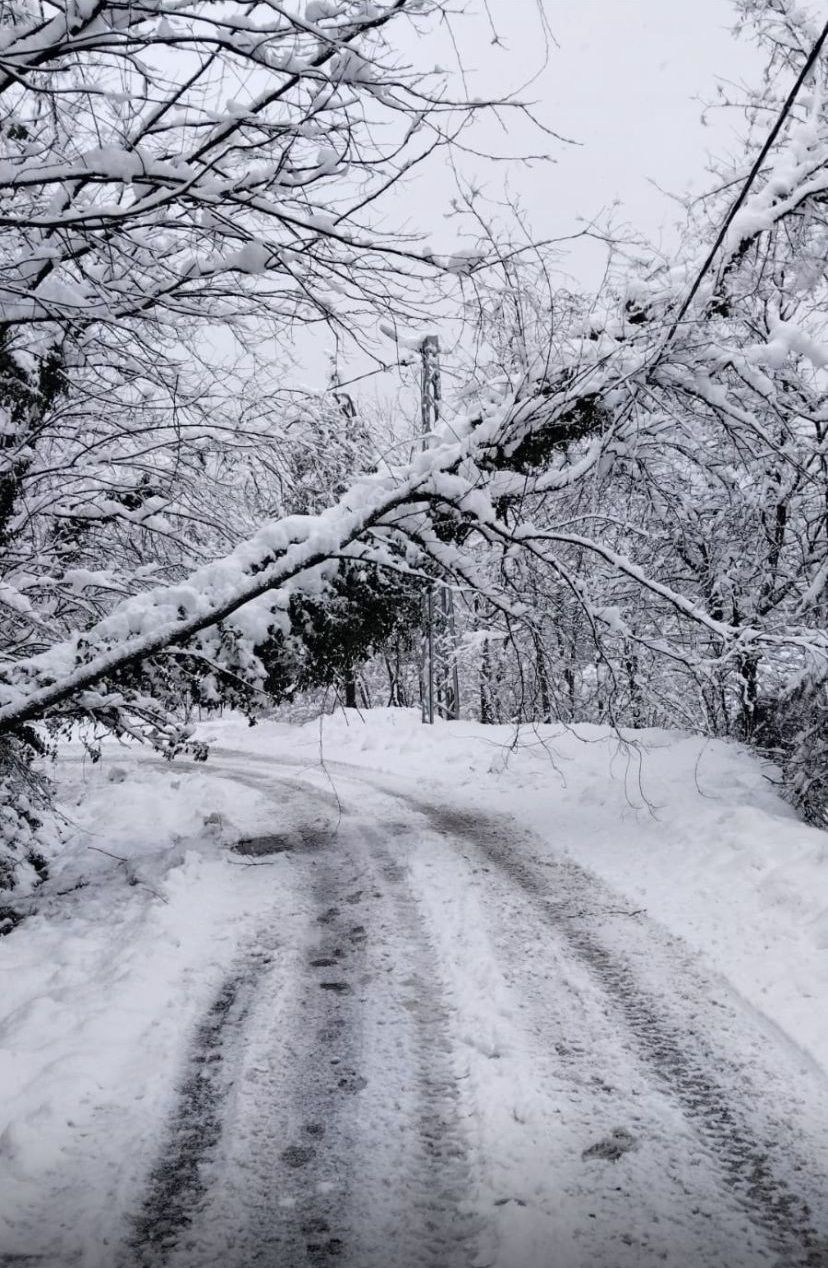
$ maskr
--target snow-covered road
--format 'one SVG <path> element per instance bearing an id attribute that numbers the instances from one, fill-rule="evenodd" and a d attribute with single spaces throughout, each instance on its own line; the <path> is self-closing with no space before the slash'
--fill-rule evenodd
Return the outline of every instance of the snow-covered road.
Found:
<path id="1" fill-rule="evenodd" d="M 828 1086 L 821 1071 L 721 982 L 704 979 L 688 950 L 573 862 L 551 857 L 514 824 L 469 808 L 445 808 L 341 765 L 335 767 L 335 795 L 248 755 L 219 754 L 214 772 L 252 789 L 294 795 L 294 830 L 251 842 L 245 860 L 266 870 L 274 897 L 196 1029 L 179 1095 L 120 1262 L 141 1265 L 297 1268 L 336 1261 L 352 1268 L 547 1268 L 627 1268 L 668 1263 L 687 1268 L 828 1264 Z M 320 825 L 321 797 L 328 797 L 326 821 Z"/>
<path id="2" fill-rule="evenodd" d="M 0 946 L 0 1267 L 13 1268 L 297 1268 L 334 1263 L 353 1268 L 817 1268 L 828 1265 L 828 1063 L 825 1049 L 826 841 L 776 800 L 759 767 L 737 751 L 690 738 L 648 732 L 634 751 L 598 729 L 530 736 L 516 749 L 506 728 L 420 728 L 416 717 L 394 712 L 333 721 L 324 744 L 317 727 L 211 722 L 212 755 L 206 767 L 112 746 L 94 768 L 71 746 L 61 764 L 61 791 L 73 833 L 26 918 Z"/>

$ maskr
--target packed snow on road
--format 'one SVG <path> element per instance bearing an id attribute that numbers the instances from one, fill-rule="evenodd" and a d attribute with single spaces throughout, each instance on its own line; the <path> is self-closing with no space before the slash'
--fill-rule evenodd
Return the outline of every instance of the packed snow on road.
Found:
<path id="1" fill-rule="evenodd" d="M 739 1268 L 828 1264 L 828 892 L 825 833 L 803 825 L 774 791 L 774 772 L 736 746 L 663 731 L 617 732 L 595 726 L 512 728 L 457 722 L 424 727 L 413 710 L 350 711 L 302 725 L 224 718 L 200 724 L 209 760 L 164 762 L 137 747 L 108 743 L 93 766 L 79 744 L 65 744 L 57 766 L 69 842 L 0 949 L 0 1264 L 60 1268 L 348 1265 L 352 1268 L 647 1268 Z"/>

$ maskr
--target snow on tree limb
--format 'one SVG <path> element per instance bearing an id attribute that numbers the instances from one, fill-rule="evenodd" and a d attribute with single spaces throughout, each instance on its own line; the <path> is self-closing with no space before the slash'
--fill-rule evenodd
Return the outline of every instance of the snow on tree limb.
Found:
<path id="1" fill-rule="evenodd" d="M 693 714 L 657 657 L 682 667 L 716 726 L 754 726 L 762 693 L 782 692 L 807 663 L 825 660 L 826 480 L 825 348 L 828 123 L 822 66 L 759 175 L 698 294 L 683 308 L 688 281 L 709 256 L 732 171 L 674 260 L 640 250 L 594 302 L 563 292 L 540 268 L 527 285 L 527 257 L 490 231 L 469 195 L 475 241 L 437 250 L 418 236 L 381 232 L 374 202 L 461 130 L 475 106 L 451 102 L 443 83 L 399 64 L 384 33 L 398 16 L 430 9 L 406 0 L 375 6 L 314 0 L 300 15 L 271 0 L 253 5 L 137 0 L 45 4 L 43 19 L 28 19 L 24 0 L 0 34 L 0 189 L 0 387 L 0 548 L 6 568 L 0 601 L 8 634 L 0 678 L 0 726 L 10 732 L 27 720 L 85 715 L 133 735 L 165 726 L 197 700 L 204 677 L 261 690 L 263 642 L 300 644 L 309 606 L 324 607 L 342 576 L 383 568 L 426 581 L 446 577 L 470 596 L 469 637 L 487 654 L 489 634 L 512 648 L 521 685 L 530 661 L 541 685 L 541 716 L 551 716 L 551 661 L 577 706 L 577 685 L 610 681 L 602 719 L 624 680 L 634 722 L 642 724 L 640 657 L 650 655 L 648 685 L 673 701 L 656 720 Z M 382 326 L 416 359 L 424 337 L 398 338 L 400 328 L 431 334 L 437 297 L 425 284 L 439 274 L 465 302 L 478 357 L 427 453 L 346 486 L 377 457 L 349 443 L 357 405 L 335 385 L 297 406 L 273 363 L 293 326 L 319 323 L 356 340 Z M 808 43 L 787 7 L 742 0 L 743 10 L 764 13 L 787 84 Z M 216 370 L 202 344 L 214 325 L 231 333 L 250 372 Z M 251 87 L 226 101 L 219 69 L 229 67 Z"/>
<path id="2" fill-rule="evenodd" d="M 462 549 L 444 542 L 431 526 L 431 507 L 455 509 L 471 531 L 506 550 L 577 547 L 595 556 L 674 608 L 683 618 L 703 626 L 726 646 L 801 645 L 828 654 L 828 637 L 818 631 L 793 630 L 781 635 L 755 627 L 737 626 L 712 617 L 704 606 L 652 577 L 630 559 L 598 540 L 558 530 L 539 531 L 531 524 L 505 524 L 495 515 L 490 494 L 504 495 L 502 484 L 487 490 L 486 457 L 509 429 L 510 416 L 517 416 L 528 430 L 544 428 L 550 400 L 538 396 L 493 411 L 488 417 L 453 421 L 434 447 L 416 457 L 408 468 L 360 480 L 339 502 L 315 516 L 294 516 L 268 524 L 224 558 L 197 570 L 181 583 L 130 597 L 95 625 L 35 656 L 5 667 L 0 731 L 42 716 L 50 709 L 123 669 L 234 617 L 262 596 L 270 596 L 264 614 L 245 630 L 251 644 L 263 640 L 278 608 L 284 609 L 292 591 L 318 590 L 326 566 L 353 551 L 356 558 L 365 555 L 359 545 L 372 530 L 385 529 L 412 540 L 447 573 L 467 574 Z M 490 600 L 520 614 L 502 592 L 490 587 Z M 544 490 L 548 482 L 542 473 L 537 485 Z"/>

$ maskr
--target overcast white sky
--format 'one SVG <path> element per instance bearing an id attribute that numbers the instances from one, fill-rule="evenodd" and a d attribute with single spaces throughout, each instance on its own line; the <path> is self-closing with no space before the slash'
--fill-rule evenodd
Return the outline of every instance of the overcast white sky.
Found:
<path id="1" fill-rule="evenodd" d="M 469 157 L 460 160 L 463 171 L 493 199 L 502 198 L 505 180 L 528 214 L 535 238 L 556 238 L 579 231 L 584 220 L 613 216 L 617 225 L 629 225 L 649 241 L 670 247 L 683 212 L 667 193 L 699 192 L 710 183 L 705 171 L 709 156 L 741 152 L 735 130 L 742 121 L 728 111 L 712 110 L 708 127 L 701 122 L 704 103 L 716 101 L 718 83 L 756 83 L 762 66 L 756 48 L 731 33 L 737 16 L 731 0 L 465 0 L 465 12 L 451 17 L 451 28 L 420 39 L 410 30 L 402 50 L 412 65 L 425 71 L 435 64 L 458 76 L 457 97 L 501 98 L 525 85 L 522 95 L 546 126 L 578 143 L 565 146 L 510 114 L 507 133 L 489 116 L 478 123 L 472 137 L 477 150 L 499 155 L 547 152 L 554 162 L 497 164 Z M 438 156 L 385 201 L 385 224 L 427 233 L 435 250 L 448 253 L 458 246 L 458 221 L 446 218 L 457 186 L 445 156 Z M 599 286 L 606 260 L 605 249 L 586 243 L 561 256 L 562 279 L 587 291 Z M 319 345 L 319 336 L 301 333 L 296 337 L 294 363 L 302 384 L 316 387 L 328 380 L 330 344 Z M 360 391 L 385 397 L 396 392 L 397 372 L 361 384 Z M 371 363 L 347 352 L 338 369 L 343 379 L 364 372 Z M 446 363 L 451 357 L 451 337 L 445 329 Z M 395 43 L 403 36 L 402 23 L 394 28 Z M 458 60 L 462 61 L 465 84 L 459 79 Z"/>
<path id="2" fill-rule="evenodd" d="M 576 230 L 578 216 L 590 219 L 613 207 L 615 216 L 653 239 L 681 214 L 679 208 L 651 182 L 675 193 L 704 186 L 707 153 L 720 155 L 734 149 L 734 117 L 714 111 L 706 128 L 701 122 L 702 102 L 715 100 L 718 81 L 751 81 L 760 69 L 756 50 L 730 33 L 736 15 L 730 0 L 489 0 L 488 8 L 501 46 L 494 43 L 483 0 L 469 0 L 466 14 L 451 21 L 472 96 L 501 95 L 536 75 L 523 94 L 546 125 L 580 143 L 574 147 L 555 144 L 510 118 L 508 137 L 490 123 L 479 126 L 475 139 L 503 153 L 534 152 L 547 147 L 555 165 L 516 165 L 509 170 L 510 184 L 528 210 L 538 236 L 558 236 Z M 450 180 L 433 168 L 419 178 L 414 215 L 425 212 L 439 240 L 452 231 L 439 225 L 438 208 L 452 196 Z M 502 185 L 503 169 L 468 159 L 463 165 L 495 196 Z M 595 283 L 596 253 L 577 252 L 569 264 L 581 284 Z M 448 39 L 435 52 L 447 69 L 458 64 Z M 554 40 L 544 52 L 545 26 Z M 422 50 L 412 46 L 412 60 L 422 60 Z"/>

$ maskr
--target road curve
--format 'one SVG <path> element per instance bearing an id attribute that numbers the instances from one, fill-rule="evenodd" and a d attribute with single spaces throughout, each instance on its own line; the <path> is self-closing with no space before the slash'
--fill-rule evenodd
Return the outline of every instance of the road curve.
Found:
<path id="1" fill-rule="evenodd" d="M 336 1263 L 348 1268 L 689 1268 L 825 1268 L 828 1264 L 828 1087 L 821 1072 L 685 948 L 586 872 L 508 823 L 464 807 L 433 805 L 412 789 L 337 768 L 332 791 L 317 779 L 223 753 L 215 772 L 258 790 L 286 788 L 307 802 L 307 827 L 287 840 L 275 836 L 247 857 L 271 885 L 285 868 L 302 900 L 290 917 L 264 923 L 242 952 L 192 1037 L 190 1057 L 164 1141 L 121 1255 L 121 1268 L 295 1268 Z"/>

